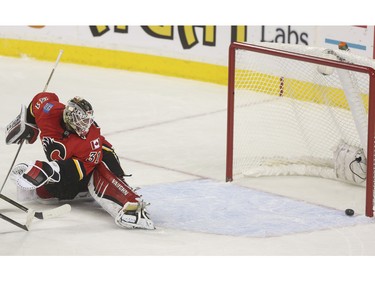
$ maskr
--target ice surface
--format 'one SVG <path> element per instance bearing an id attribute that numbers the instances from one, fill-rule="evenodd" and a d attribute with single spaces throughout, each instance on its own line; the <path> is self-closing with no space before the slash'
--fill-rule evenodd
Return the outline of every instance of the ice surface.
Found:
<path id="1" fill-rule="evenodd" d="M 179 229 L 190 231 L 236 236 L 259 237 L 269 237 L 286 235 L 354 225 L 365 223 L 372 223 L 373 220 L 362 215 L 351 217 L 346 216 L 342 211 L 321 206 L 243 187 L 230 183 L 225 183 L 209 180 L 195 180 L 148 186 L 142 189 L 143 197 L 147 202 L 153 202 L 149 209 L 153 215 L 155 224 L 169 229 Z"/>
<path id="2" fill-rule="evenodd" d="M 280 178 L 240 179 L 229 185 L 224 182 L 225 164 L 226 114 L 226 87 L 200 82 L 133 72 L 75 65 L 64 63 L 63 58 L 55 72 L 48 89 L 59 94 L 63 102 L 76 95 L 87 98 L 94 107 L 96 120 L 102 128 L 102 132 L 114 146 L 127 173 L 133 174 L 128 180 L 130 185 L 142 187 L 140 192 L 151 201 L 150 211 L 158 229 L 152 231 L 119 229 L 113 221 L 97 204 L 90 202 L 72 204 L 72 212 L 64 217 L 43 221 L 34 220 L 30 232 L 25 232 L 4 221 L 0 220 L 0 254 L 10 261 L 9 256 L 220 256 L 369 256 L 375 255 L 374 223 L 363 218 L 365 189 L 327 180 L 296 177 Z M 0 128 L 4 133 L 4 128 L 19 112 L 20 104 L 28 104 L 33 95 L 42 90 L 53 66 L 53 62 L 43 62 L 25 58 L 21 59 L 0 57 L 0 78 L 1 92 Z M 4 179 L 17 150 L 16 145 L 6 146 L 4 140 L 0 145 L 1 164 L 0 178 Z M 45 159 L 40 142 L 30 145 L 24 145 L 16 162 L 40 159 Z M 7 203 L 0 201 L 0 209 L 2 213 L 22 221 L 24 214 Z M 110 263 L 119 272 L 123 273 L 136 264 L 143 264 L 145 260 L 127 263 L 120 269 L 116 260 Z M 13 182 L 8 181 L 3 191 L 5 195 L 15 198 L 16 194 Z M 342 216 L 345 208 L 353 208 L 359 216 L 349 218 Z M 37 210 L 55 207 L 28 203 L 27 205 Z M 284 224 L 300 225 L 301 229 L 292 230 Z M 218 271 L 222 264 L 218 262 L 212 267 Z M 266 200 L 278 200 L 270 206 Z M 165 277 L 175 276 L 166 270 Z M 288 212 L 281 216 L 278 208 Z M 232 278 L 229 273 L 221 277 Z M 227 223 L 217 224 L 221 219 Z M 146 259 L 150 266 L 153 262 Z M 183 227 L 176 224 L 183 223 Z"/>

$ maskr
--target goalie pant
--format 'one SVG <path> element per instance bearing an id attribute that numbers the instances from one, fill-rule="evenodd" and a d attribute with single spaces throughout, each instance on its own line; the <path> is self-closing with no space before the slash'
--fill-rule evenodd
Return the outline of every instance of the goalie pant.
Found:
<path id="1" fill-rule="evenodd" d="M 135 191 L 127 185 L 125 181 L 114 175 L 103 162 L 97 166 L 92 175 L 88 184 L 88 189 L 92 197 L 114 218 L 117 225 L 126 228 L 132 228 L 155 229 L 154 225 L 150 218 L 146 209 L 146 205 L 147 205 Z"/>

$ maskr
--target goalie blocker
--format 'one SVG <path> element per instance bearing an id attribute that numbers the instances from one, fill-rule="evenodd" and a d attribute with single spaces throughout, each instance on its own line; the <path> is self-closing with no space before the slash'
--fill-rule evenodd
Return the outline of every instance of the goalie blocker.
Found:
<path id="1" fill-rule="evenodd" d="M 115 220 L 115 222 L 118 226 L 126 228 L 132 228 L 155 229 L 154 225 L 150 218 L 146 209 L 147 204 L 141 198 L 132 188 L 127 185 L 125 181 L 114 175 L 107 167 L 104 163 L 100 163 L 95 169 L 89 181 L 88 188 L 91 195 Z"/>
<path id="2" fill-rule="evenodd" d="M 27 111 L 26 107 L 22 105 L 20 114 L 11 122 L 7 125 L 6 130 L 6 145 L 13 144 L 20 144 L 25 139 L 27 143 L 31 144 L 35 142 L 39 134 L 39 129 L 31 124 L 27 123 Z"/>

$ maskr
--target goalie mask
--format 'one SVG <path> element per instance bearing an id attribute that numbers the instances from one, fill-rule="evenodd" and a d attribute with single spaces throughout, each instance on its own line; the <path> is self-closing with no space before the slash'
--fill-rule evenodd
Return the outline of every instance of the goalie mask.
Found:
<path id="1" fill-rule="evenodd" d="M 94 120 L 93 111 L 91 104 L 87 101 L 79 97 L 75 97 L 68 101 L 63 113 L 63 119 L 66 125 L 68 130 L 73 131 L 82 138 L 85 138 Z"/>

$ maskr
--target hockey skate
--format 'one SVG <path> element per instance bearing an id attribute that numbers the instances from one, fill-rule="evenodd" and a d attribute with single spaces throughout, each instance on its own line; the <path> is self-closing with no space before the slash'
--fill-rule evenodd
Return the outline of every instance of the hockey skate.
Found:
<path id="1" fill-rule="evenodd" d="M 116 224 L 120 227 L 134 229 L 132 228 L 149 229 L 155 229 L 154 224 L 149 217 L 146 206 L 150 204 L 144 202 L 143 200 L 139 200 L 139 203 L 127 202 L 119 212 L 115 219 Z"/>

